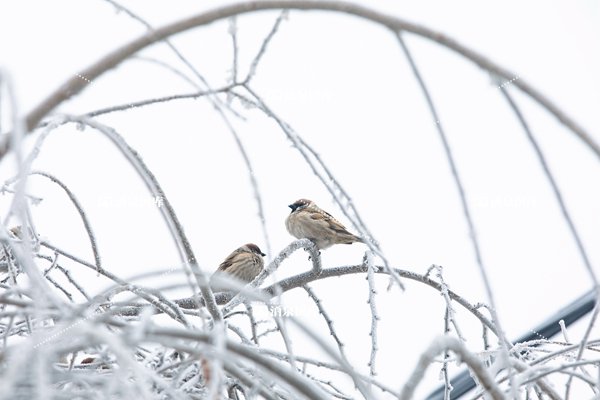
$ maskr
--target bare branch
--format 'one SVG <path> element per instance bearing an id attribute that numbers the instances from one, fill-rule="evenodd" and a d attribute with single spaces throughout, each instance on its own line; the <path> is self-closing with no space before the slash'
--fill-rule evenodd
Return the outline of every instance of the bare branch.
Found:
<path id="1" fill-rule="evenodd" d="M 152 31 L 110 53 L 79 73 L 91 81 L 117 65 L 135 53 L 148 46 L 178 33 L 237 15 L 264 10 L 289 9 L 308 10 L 324 10 L 350 14 L 382 25 L 395 32 L 406 31 L 433 41 L 454 51 L 491 73 L 507 80 L 511 80 L 517 75 L 496 64 L 484 56 L 470 49 L 446 35 L 423 26 L 358 5 L 341 1 L 321 0 L 276 0 L 272 1 L 260 1 L 239 3 L 225 6 L 184 19 Z M 520 77 L 512 83 L 552 114 L 591 149 L 600 158 L 600 147 L 587 132 L 557 106 Z M 79 93 L 88 83 L 77 76 L 73 76 L 29 113 L 26 118 L 27 131 L 33 130 L 40 120 L 65 100 Z M 0 159 L 8 150 L 9 144 L 5 137 L 0 145 Z"/>
<path id="2" fill-rule="evenodd" d="M 400 400 L 407 400 L 412 399 L 414 391 L 424 376 L 425 372 L 436 356 L 446 350 L 450 350 L 457 354 L 463 362 L 467 364 L 472 373 L 476 376 L 483 387 L 490 396 L 495 400 L 504 400 L 505 397 L 484 366 L 475 355 L 469 352 L 464 346 L 462 342 L 452 337 L 447 336 L 443 336 L 434 340 L 427 350 L 421 356 L 416 367 L 401 391 L 400 396 Z"/>
<path id="3" fill-rule="evenodd" d="M 369 334 L 371 338 L 371 353 L 369 362 L 370 376 L 376 376 L 375 367 L 375 359 L 378 348 L 377 331 L 378 322 L 380 318 L 377 312 L 375 297 L 377 293 L 375 287 L 374 276 L 374 272 L 377 268 L 373 265 L 372 254 L 370 251 L 366 251 L 364 256 L 363 261 L 367 269 L 367 276 L 369 293 L 368 296 L 368 303 L 370 307 L 371 315 L 371 329 Z"/>
<path id="4" fill-rule="evenodd" d="M 102 268 L 100 256 L 97 246 L 97 241 L 92 229 L 92 227 L 88 218 L 80 203 L 72 191 L 60 180 L 56 177 L 43 171 L 39 171 L 35 170 L 30 172 L 29 175 L 35 175 L 44 177 L 56 184 L 65 192 L 73 204 L 79 214 L 88 236 L 92 250 L 96 267 L 99 271 Z"/>
<path id="5" fill-rule="evenodd" d="M 311 299 L 315 304 L 319 312 L 323 317 L 328 327 L 330 334 L 334 339 L 338 347 L 341 357 L 346 358 L 344 350 L 344 343 L 341 342 L 338 335 L 333 326 L 333 321 L 322 305 L 321 301 L 315 292 L 307 285 L 303 285 L 302 287 L 307 293 Z"/>
<path id="6" fill-rule="evenodd" d="M 551 187 L 564 219 L 574 240 L 577 247 L 583 263 L 594 285 L 599 295 L 598 281 L 580 236 L 571 217 L 566 205 L 561 191 L 548 164 L 539 144 L 535 138 L 518 106 L 514 101 L 506 88 L 500 85 L 500 90 L 520 123 L 536 155 L 546 177 Z"/>
<path id="7" fill-rule="evenodd" d="M 259 51 L 254 58 L 251 64 L 250 68 L 246 77 L 243 83 L 244 85 L 248 84 L 255 74 L 259 63 L 265 53 L 268 46 L 270 42 L 277 32 L 281 23 L 283 19 L 287 18 L 287 11 L 285 10 L 280 13 L 271 30 L 262 43 Z"/>

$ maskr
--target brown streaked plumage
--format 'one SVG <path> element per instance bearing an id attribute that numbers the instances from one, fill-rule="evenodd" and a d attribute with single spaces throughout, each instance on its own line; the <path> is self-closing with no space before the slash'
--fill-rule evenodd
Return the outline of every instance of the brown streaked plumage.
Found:
<path id="1" fill-rule="evenodd" d="M 249 283 L 263 270 L 264 264 L 263 258 L 265 255 L 256 244 L 248 243 L 234 250 L 220 265 L 215 273 L 216 274 L 226 274 L 231 277 L 233 277 L 245 283 Z"/>
<path id="2" fill-rule="evenodd" d="M 293 209 L 285 221 L 288 232 L 293 236 L 299 239 L 303 238 L 307 238 L 313 241 L 316 245 L 318 249 L 325 249 L 330 247 L 335 244 L 351 244 L 357 242 L 364 242 L 363 239 L 351 233 L 338 221 L 330 214 L 318 207 L 312 200 L 301 199 L 288 206 Z"/>

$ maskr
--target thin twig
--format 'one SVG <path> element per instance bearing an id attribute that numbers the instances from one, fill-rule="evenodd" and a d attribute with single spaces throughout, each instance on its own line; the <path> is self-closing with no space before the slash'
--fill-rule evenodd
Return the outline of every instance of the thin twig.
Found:
<path id="1" fill-rule="evenodd" d="M 287 18 L 287 11 L 283 10 L 277 18 L 268 35 L 264 39 L 258 52 L 254 58 L 252 62 L 249 70 L 246 77 L 243 82 L 244 85 L 248 84 L 255 74 L 259 63 L 265 53 L 268 46 L 270 42 L 277 32 L 281 23 L 283 19 Z"/>
<path id="2" fill-rule="evenodd" d="M 158 104 L 175 100 L 190 99 L 195 99 L 212 94 L 225 93 L 234 87 L 227 86 L 225 87 L 219 88 L 212 91 L 201 91 L 193 93 L 173 95 L 157 98 L 150 99 L 119 105 L 103 108 L 83 114 L 81 117 L 86 117 L 90 118 L 115 112 L 125 111 L 131 109 L 142 107 L 149 105 Z"/>
<path id="3" fill-rule="evenodd" d="M 330 334 L 334 339 L 338 347 L 341 357 L 346 358 L 344 347 L 344 343 L 342 343 L 338 335 L 333 326 L 333 321 L 329 315 L 324 308 L 321 301 L 315 292 L 311 289 L 309 285 L 303 285 L 302 287 L 313 301 L 315 304 L 319 312 L 323 317 L 328 327 Z"/>
<path id="4" fill-rule="evenodd" d="M 238 54 L 237 31 L 237 21 L 236 16 L 232 16 L 229 20 L 229 26 L 228 33 L 230 34 L 232 42 L 233 57 L 232 58 L 232 72 L 231 83 L 236 85 L 238 77 Z"/>
<path id="5" fill-rule="evenodd" d="M 368 251 L 364 254 L 363 262 L 367 268 L 368 294 L 368 303 L 370 307 L 371 315 L 371 329 L 369 334 L 371 338 L 371 350 L 370 359 L 368 364 L 371 377 L 372 376 L 376 376 L 375 365 L 375 358 L 378 350 L 377 329 L 380 318 L 378 315 L 376 306 L 375 297 L 377 293 L 374 280 L 374 271 L 376 268 L 373 264 L 372 253 Z"/>
<path id="6" fill-rule="evenodd" d="M 32 170 L 28 175 L 35 175 L 44 177 L 56 184 L 65 192 L 76 209 L 81 219 L 89 239 L 96 267 L 98 270 L 102 269 L 101 260 L 97 244 L 97 240 L 93 232 L 91 224 L 80 202 L 74 194 L 63 182 L 53 175 L 43 171 Z"/>
<path id="7" fill-rule="evenodd" d="M 408 400 L 412 398 L 415 389 L 422 379 L 426 370 L 438 354 L 442 353 L 446 350 L 450 350 L 456 353 L 462 361 L 466 363 L 471 371 L 478 379 L 481 384 L 488 394 L 495 400 L 504 400 L 505 397 L 500 389 L 476 355 L 472 354 L 466 349 L 461 341 L 449 336 L 443 336 L 436 339 L 421 356 L 416 367 L 404 386 L 400 394 L 400 400 Z"/>
<path id="8" fill-rule="evenodd" d="M 597 291 L 598 291 L 598 282 L 597 278 L 586 251 L 585 247 L 578 231 L 568 210 L 561 191 L 551 170 L 539 144 L 519 108 L 505 87 L 500 86 L 500 90 L 519 121 L 536 155 L 546 177 L 551 187 L 563 217 L 574 240 L 580 255 L 582 261 Z"/>

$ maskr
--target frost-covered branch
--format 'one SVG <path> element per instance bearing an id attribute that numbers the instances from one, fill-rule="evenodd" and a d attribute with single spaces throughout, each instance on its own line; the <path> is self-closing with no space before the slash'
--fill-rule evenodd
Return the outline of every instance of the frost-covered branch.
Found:
<path id="1" fill-rule="evenodd" d="M 485 367 L 477 357 L 466 349 L 463 343 L 455 338 L 447 336 L 443 336 L 434 340 L 425 352 L 423 352 L 413 372 L 402 389 L 399 399 L 404 400 L 412 400 L 415 389 L 421 381 L 427 369 L 434 361 L 435 357 L 447 350 L 454 352 L 460 358 L 462 362 L 466 363 L 471 371 L 477 378 L 487 393 L 495 400 L 504 400 L 505 396 L 500 389 Z"/>
<path id="2" fill-rule="evenodd" d="M 489 72 L 506 80 L 511 80 L 517 75 L 446 35 L 429 28 L 359 5 L 341 1 L 321 0 L 289 0 L 244 2 L 225 6 L 192 16 L 151 31 L 113 51 L 83 70 L 77 75 L 84 76 L 90 82 L 131 56 L 146 47 L 181 32 L 234 16 L 264 10 L 290 9 L 332 11 L 356 16 L 384 26 L 395 32 L 405 31 L 426 38 L 459 54 Z M 544 95 L 521 78 L 512 83 L 552 114 L 591 149 L 600 158 L 600 146 L 594 140 L 590 134 Z M 64 101 L 80 92 L 89 83 L 74 75 L 39 104 L 26 117 L 28 131 L 32 131 L 44 117 Z M 0 159 L 7 152 L 10 146 L 8 139 L 4 137 L 0 146 Z"/>
<path id="3" fill-rule="evenodd" d="M 369 335 L 371 339 L 371 353 L 369 363 L 370 376 L 376 376 L 375 365 L 375 360 L 378 349 L 377 330 L 378 322 L 380 318 L 377 312 L 376 301 L 375 299 L 377 292 L 375 288 L 374 275 L 376 268 L 373 264 L 372 253 L 368 251 L 364 254 L 363 262 L 367 269 L 368 293 L 368 301 L 371 313 L 371 329 Z"/>
<path id="4" fill-rule="evenodd" d="M 306 291 L 308 295 L 315 304 L 319 312 L 322 316 L 326 323 L 328 327 L 330 334 L 334 339 L 338 347 L 340 354 L 343 358 L 347 358 L 344 351 L 344 343 L 340 339 L 334 327 L 334 323 L 332 319 L 323 307 L 322 302 L 314 291 L 307 285 L 303 285 L 302 288 Z"/>

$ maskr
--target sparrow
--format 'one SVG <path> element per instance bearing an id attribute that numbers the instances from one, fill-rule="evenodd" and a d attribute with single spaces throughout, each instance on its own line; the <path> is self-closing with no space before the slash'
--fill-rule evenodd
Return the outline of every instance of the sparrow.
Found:
<path id="1" fill-rule="evenodd" d="M 307 238 L 314 242 L 318 249 L 325 249 L 330 247 L 335 244 L 351 244 L 355 242 L 364 242 L 363 239 L 351 233 L 338 221 L 330 214 L 318 207 L 313 201 L 305 199 L 301 199 L 288 206 L 292 209 L 285 222 L 288 232 L 293 236 L 299 239 L 303 238 Z"/>
<path id="2" fill-rule="evenodd" d="M 222 274 L 236 279 L 244 283 L 249 283 L 263 270 L 264 264 L 263 258 L 265 255 L 256 244 L 248 243 L 234 250 L 220 265 L 213 275 Z"/>

